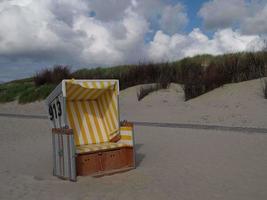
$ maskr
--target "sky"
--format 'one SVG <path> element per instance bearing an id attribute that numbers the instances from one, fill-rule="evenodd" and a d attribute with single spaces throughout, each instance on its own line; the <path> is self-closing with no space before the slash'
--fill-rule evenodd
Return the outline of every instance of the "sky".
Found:
<path id="1" fill-rule="evenodd" d="M 141 62 L 158 62 L 179 60 L 184 57 L 207 53 L 216 55 L 241 51 L 254 51 L 262 49 L 267 37 L 267 0 L 212 0 L 208 1 L 200 0 L 105 0 L 0 0 L 0 82 L 31 76 L 40 70 L 57 64 L 70 65 L 73 70 L 85 67 L 91 68 L 99 66 L 106 67 L 125 64 L 133 64 Z"/>

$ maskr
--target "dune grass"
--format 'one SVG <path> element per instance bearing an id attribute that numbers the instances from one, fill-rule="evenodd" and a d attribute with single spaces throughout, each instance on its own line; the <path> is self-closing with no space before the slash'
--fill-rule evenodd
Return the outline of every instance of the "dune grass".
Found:
<path id="1" fill-rule="evenodd" d="M 264 98 L 267 99 L 267 80 L 264 80 L 264 84 L 263 88 L 264 86 L 263 90 Z"/>
<path id="2" fill-rule="evenodd" d="M 61 80 L 70 78 L 71 76 L 70 66 L 59 65 L 55 65 L 52 69 L 45 69 L 41 71 L 36 73 L 36 74 L 33 78 L 34 84 L 37 86 L 41 86 L 45 84 L 54 84 L 56 85 L 61 82 Z"/>
<path id="3" fill-rule="evenodd" d="M 228 83 L 234 83 L 264 77 L 267 75 L 267 51 L 261 51 L 259 52 L 245 52 L 215 56 L 207 55 L 200 55 L 183 59 L 178 61 L 167 63 L 140 63 L 136 65 L 125 65 L 106 68 L 99 67 L 91 69 L 86 68 L 71 72 L 69 67 L 58 65 L 51 69 L 46 69 L 37 73 L 34 77 L 26 79 L 18 80 L 7 83 L 0 84 L 0 102 L 7 102 L 17 100 L 21 103 L 31 102 L 44 99 L 62 79 L 70 78 L 81 79 L 120 79 L 120 89 L 124 89 L 135 85 L 155 83 L 159 84 L 161 88 L 167 88 L 171 82 L 182 84 L 185 92 L 185 100 L 191 99 L 207 92 Z M 140 98 L 149 91 L 153 91 L 159 88 L 140 89 L 139 94 Z"/>
<path id="4" fill-rule="evenodd" d="M 33 102 L 38 100 L 42 100 L 44 99 L 52 92 L 56 85 L 48 84 L 46 84 L 39 87 L 30 87 L 26 89 L 19 95 L 18 102 L 21 103 L 26 103 Z"/>
<path id="5" fill-rule="evenodd" d="M 31 83 L 25 82 L 27 83 L 12 83 L 4 84 L 0 85 L 0 102 L 5 102 L 12 101 L 16 100 L 19 95 L 25 90 L 33 87 L 33 84 Z"/>
<path id="6" fill-rule="evenodd" d="M 161 89 L 163 89 L 163 86 L 157 83 L 158 84 L 154 84 L 144 85 L 140 87 L 138 92 L 137 93 L 137 97 L 138 101 L 140 101 L 146 96 L 151 93 L 155 91 L 157 91 Z M 164 88 L 165 89 L 168 87 L 168 86 Z"/>
<path id="7" fill-rule="evenodd" d="M 55 87 L 55 85 L 50 84 L 46 84 L 39 87 L 36 87 L 32 81 L 28 81 L 24 82 L 22 80 L 18 81 L 14 81 L 9 83 L 1 84 L 0 87 L 0 101 L 1 103 L 8 102 L 16 100 L 20 103 L 27 103 L 32 102 L 46 98 Z"/>

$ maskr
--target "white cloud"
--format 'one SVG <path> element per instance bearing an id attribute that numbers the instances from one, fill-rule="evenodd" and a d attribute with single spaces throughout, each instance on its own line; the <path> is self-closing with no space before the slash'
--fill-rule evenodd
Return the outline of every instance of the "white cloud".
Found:
<path id="1" fill-rule="evenodd" d="M 85 63 L 92 63 L 106 65 L 110 65 L 126 63 L 133 62 L 141 58 L 142 52 L 144 50 L 143 45 L 143 39 L 145 34 L 148 30 L 148 26 L 147 22 L 143 17 L 139 16 L 135 13 L 129 8 L 125 11 L 125 15 L 124 19 L 120 22 L 109 24 L 104 23 L 99 21 L 92 18 L 82 16 L 76 20 L 74 26 L 74 30 L 78 32 L 82 32 L 85 34 L 83 38 L 83 48 L 81 56 L 81 60 Z M 114 29 L 122 29 L 124 32 L 122 37 L 117 37 L 117 35 L 113 33 Z"/>
<path id="2" fill-rule="evenodd" d="M 212 0 L 203 4 L 198 14 L 203 18 L 204 24 L 206 28 L 211 29 L 224 28 L 229 27 L 233 25 L 238 21 L 242 19 L 246 14 L 246 7 L 245 0 Z"/>
<path id="3" fill-rule="evenodd" d="M 199 16 L 203 19 L 204 25 L 207 29 L 215 30 L 219 28 L 225 28 L 234 27 L 238 28 L 245 34 L 262 34 L 267 35 L 267 4 L 266 0 L 253 0 L 249 1 L 243 0 L 211 0 L 211 1 L 204 3 L 198 13 Z"/>
<path id="4" fill-rule="evenodd" d="M 89 65 L 111 65 L 126 62 L 133 62 L 134 59 L 138 60 L 140 55 L 143 56 L 142 51 L 143 39 L 145 34 L 148 30 L 148 23 L 145 18 L 134 12 L 130 4 L 123 11 L 121 20 L 113 21 L 110 22 L 91 17 L 88 14 L 92 9 L 89 4 L 85 4 L 83 0 L 71 1 L 61 0 L 51 1 L 39 1 L 21 0 L 19 1 L 5 1 L 1 3 L 0 22 L 1 29 L 0 32 L 0 55 L 12 58 L 16 57 L 22 59 L 28 58 L 37 59 L 48 59 L 53 62 L 62 62 Z"/>
<path id="5" fill-rule="evenodd" d="M 246 50 L 250 44 L 259 44 L 261 40 L 257 33 L 251 32 L 251 37 L 245 33 L 249 27 L 238 30 L 227 29 L 217 30 L 211 39 L 197 28 L 187 35 L 181 31 L 188 21 L 185 9 L 182 4 L 171 5 L 162 0 L 47 0 L 5 0 L 0 2 L 0 80 L 6 76 L 10 77 L 15 72 L 14 77 L 23 74 L 33 74 L 38 67 L 50 66 L 54 64 L 68 64 L 76 66 L 98 66 L 124 64 L 152 60 L 156 61 L 169 60 L 175 60 L 187 56 L 203 53 L 215 54 L 242 50 Z M 260 7 L 262 11 L 247 18 L 247 27 L 254 25 L 255 30 L 262 23 L 266 13 L 264 9 Z M 150 42 L 145 41 L 147 33 L 156 32 Z M 266 32 L 263 27 L 261 32 Z M 258 10 L 259 6 L 253 9 Z M 18 69 L 23 70 L 22 74 Z M 11 67 L 16 66 L 16 70 Z M 90 15 L 94 12 L 95 16 Z"/>
<path id="6" fill-rule="evenodd" d="M 179 31 L 179 32 L 187 25 L 188 21 L 187 15 L 185 11 L 184 6 L 178 3 L 174 6 L 167 5 L 163 10 L 162 15 L 162 16 L 159 22 L 160 24 L 160 28 L 165 32 L 169 34 L 173 34 Z"/>
<path id="7" fill-rule="evenodd" d="M 102 21 L 108 22 L 122 20 L 124 16 L 125 10 L 129 8 L 130 5 L 132 7 L 131 8 L 135 13 L 148 19 L 162 13 L 163 10 L 166 4 L 161 0 L 89 0 L 88 2 L 91 12 L 92 10 L 95 14 L 95 18 Z"/>
<path id="8" fill-rule="evenodd" d="M 266 5 L 261 7 L 261 8 L 256 9 L 256 10 L 253 15 L 247 17 L 242 21 L 241 28 L 244 32 L 252 34 L 266 34 L 267 36 L 267 2 Z"/>
<path id="9" fill-rule="evenodd" d="M 251 44 L 262 43 L 262 39 L 256 35 L 243 35 L 239 32 L 231 29 L 226 29 L 220 30 L 215 33 L 211 39 L 210 39 L 205 35 L 198 29 L 194 29 L 191 33 L 187 35 L 175 34 L 171 36 L 165 34 L 161 31 L 158 31 L 155 36 L 153 42 L 152 40 L 149 46 L 149 55 L 150 59 L 157 61 L 161 61 L 176 60 L 187 56 L 191 56 L 199 54 L 221 54 L 227 52 L 235 52 L 242 51 L 251 50 Z M 255 48 L 252 50 L 258 50 Z"/>
<path id="10" fill-rule="evenodd" d="M 76 39 L 79 34 L 72 31 L 71 27 L 63 21 L 58 19 L 48 8 L 52 5 L 52 1 L 38 1 L 23 0 L 21 1 L 3 1 L 1 6 L 6 7 L 0 13 L 0 55 L 3 56 L 5 55 L 13 58 L 17 57 L 26 58 L 39 58 L 44 57 L 44 59 L 58 57 L 57 59 L 66 54 L 69 55 L 73 51 L 78 51 L 80 43 L 76 43 Z"/>
<path id="11" fill-rule="evenodd" d="M 92 1 L 88 1 L 90 7 L 90 11 L 96 12 L 95 13 L 95 18 L 102 21 L 111 21 L 118 20 L 122 19 L 124 15 L 124 11 L 131 5 L 131 0 L 90 0 Z"/>

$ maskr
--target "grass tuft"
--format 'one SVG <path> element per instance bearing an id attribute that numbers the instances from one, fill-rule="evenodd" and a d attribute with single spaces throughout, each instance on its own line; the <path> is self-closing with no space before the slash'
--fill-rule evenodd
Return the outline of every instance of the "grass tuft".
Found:
<path id="1" fill-rule="evenodd" d="M 257 52 L 255 53 L 242 53 L 228 54 L 219 56 L 215 56 L 208 65 L 204 66 L 200 63 L 190 59 L 184 59 L 181 63 L 181 67 L 182 71 L 181 74 L 184 86 L 185 100 L 191 99 L 223 85 L 230 83 L 235 83 L 254 79 L 259 78 L 266 76 L 267 56 L 267 52 Z"/>
<path id="2" fill-rule="evenodd" d="M 140 87 L 139 92 L 137 92 L 137 97 L 138 101 L 140 101 L 146 96 L 151 93 L 160 89 L 162 89 L 162 86 L 159 84 L 152 84 L 148 85 L 145 85 Z"/>
<path id="3" fill-rule="evenodd" d="M 56 86 L 51 84 L 47 84 L 39 87 L 32 87 L 28 88 L 21 93 L 18 99 L 18 102 L 22 104 L 23 104 L 36 101 L 39 100 L 45 99 L 53 90 L 55 87 Z"/>
<path id="4" fill-rule="evenodd" d="M 32 83 L 25 82 L 27 83 L 9 83 L 0 85 L 0 102 L 8 102 L 12 101 L 17 100 L 17 98 L 21 93 L 22 92 L 29 88 L 30 88 L 34 87 Z"/>
<path id="5" fill-rule="evenodd" d="M 70 67 L 61 65 L 57 65 L 50 69 L 45 69 L 40 72 L 36 73 L 36 74 L 33 79 L 35 86 L 41 86 L 45 84 L 56 84 L 60 83 L 63 79 L 67 79 L 71 77 Z"/>

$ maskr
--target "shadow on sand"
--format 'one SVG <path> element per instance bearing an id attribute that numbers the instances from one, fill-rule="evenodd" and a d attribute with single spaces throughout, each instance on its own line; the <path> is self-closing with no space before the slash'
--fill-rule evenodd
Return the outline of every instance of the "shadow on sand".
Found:
<path id="1" fill-rule="evenodd" d="M 135 148 L 136 158 L 136 167 L 140 167 L 139 166 L 145 157 L 145 155 L 141 153 L 139 153 L 139 149 L 144 145 L 142 144 L 135 144 Z"/>

